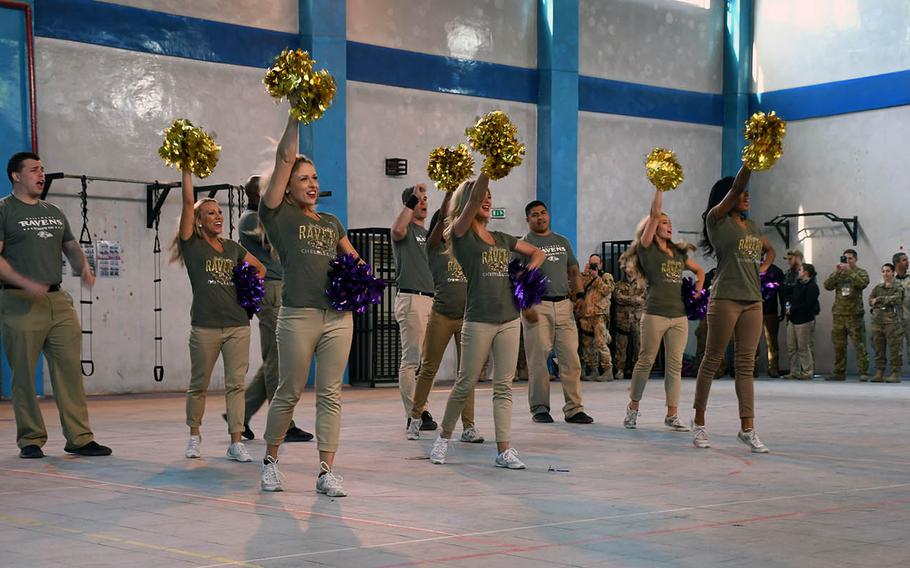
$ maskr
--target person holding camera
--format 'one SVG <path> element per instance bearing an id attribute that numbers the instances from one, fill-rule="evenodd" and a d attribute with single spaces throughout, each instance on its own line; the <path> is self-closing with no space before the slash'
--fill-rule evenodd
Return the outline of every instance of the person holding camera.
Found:
<path id="1" fill-rule="evenodd" d="M 611 274 L 602 272 L 602 262 L 599 255 L 594 254 L 589 257 L 587 266 L 582 274 L 582 287 L 581 298 L 576 305 L 576 314 L 582 342 L 583 381 L 613 381 L 613 367 L 609 345 L 610 341 L 609 326 L 611 298 L 615 284 Z"/>
<path id="2" fill-rule="evenodd" d="M 862 293 L 870 281 L 868 273 L 857 266 L 858 253 L 853 249 L 846 249 L 832 273 L 825 280 L 824 289 L 835 292 L 835 298 L 832 310 L 832 340 L 835 350 L 835 360 L 833 372 L 825 380 L 836 381 L 845 381 L 846 363 L 846 354 L 848 338 L 853 341 L 861 381 L 868 381 L 868 362 Z"/>

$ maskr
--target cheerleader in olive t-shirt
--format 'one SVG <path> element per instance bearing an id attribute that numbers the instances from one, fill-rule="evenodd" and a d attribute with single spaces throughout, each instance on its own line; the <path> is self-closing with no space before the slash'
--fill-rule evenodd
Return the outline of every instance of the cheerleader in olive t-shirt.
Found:
<path id="1" fill-rule="evenodd" d="M 226 457 L 241 462 L 250 462 L 251 458 L 240 439 L 244 428 L 244 382 L 249 363 L 250 326 L 246 310 L 238 303 L 232 278 L 234 265 L 246 262 L 256 267 L 260 277 L 265 276 L 265 267 L 238 243 L 221 237 L 224 217 L 218 202 L 211 198 L 195 199 L 191 172 L 185 169 L 182 174 L 182 208 L 178 232 L 172 247 L 172 260 L 184 264 L 190 280 L 193 294 L 191 310 L 191 329 L 189 342 L 191 365 L 191 376 L 186 405 L 186 422 L 191 431 L 185 454 L 187 458 L 201 458 L 201 440 L 200 429 L 208 387 L 214 366 L 220 353 L 224 362 L 226 414 L 231 441 Z"/>

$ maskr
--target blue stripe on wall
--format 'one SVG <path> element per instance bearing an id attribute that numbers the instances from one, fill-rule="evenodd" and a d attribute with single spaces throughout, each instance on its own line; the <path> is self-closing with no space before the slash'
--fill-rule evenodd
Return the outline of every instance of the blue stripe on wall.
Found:
<path id="1" fill-rule="evenodd" d="M 584 111 L 658 119 L 719 126 L 723 125 L 723 95 L 704 93 L 651 86 L 586 76 L 579 76 L 579 110 Z"/>
<path id="2" fill-rule="evenodd" d="M 348 41 L 347 50 L 348 80 L 423 90 L 529 103 L 537 103 L 538 76 L 537 70 L 492 63 L 426 54 Z"/>
<path id="3" fill-rule="evenodd" d="M 265 68 L 283 48 L 299 46 L 298 35 L 163 13 L 91 0 L 36 0 L 35 31 L 39 36 L 197 60 Z"/>
<path id="4" fill-rule="evenodd" d="M 795 88 L 752 94 L 750 104 L 752 111 L 767 111 L 774 110 L 786 120 L 797 120 L 836 115 L 900 106 L 910 104 L 910 69 L 891 73 Z"/>

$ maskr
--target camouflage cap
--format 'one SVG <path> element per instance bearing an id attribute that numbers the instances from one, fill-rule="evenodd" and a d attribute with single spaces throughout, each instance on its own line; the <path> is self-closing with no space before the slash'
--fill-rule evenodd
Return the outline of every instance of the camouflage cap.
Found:
<path id="1" fill-rule="evenodd" d="M 789 257 L 793 256 L 794 257 L 804 258 L 804 254 L 803 253 L 800 249 L 794 248 L 787 251 L 786 256 Z"/>

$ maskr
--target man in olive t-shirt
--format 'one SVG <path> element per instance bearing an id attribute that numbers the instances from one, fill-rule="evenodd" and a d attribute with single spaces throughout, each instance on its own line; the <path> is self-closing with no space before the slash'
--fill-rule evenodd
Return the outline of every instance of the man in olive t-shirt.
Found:
<path id="1" fill-rule="evenodd" d="M 81 331 L 71 296 L 61 289 L 63 252 L 86 286 L 91 287 L 95 280 L 83 252 L 73 235 L 66 218 L 58 208 L 40 199 L 45 183 L 44 168 L 37 154 L 24 152 L 12 155 L 7 166 L 7 175 L 12 185 L 12 194 L 0 200 L 0 316 L 3 346 L 12 372 L 12 397 L 21 459 L 44 458 L 42 447 L 47 442 L 47 432 L 36 396 L 34 383 L 38 358 L 41 352 L 47 358 L 54 397 L 61 420 L 66 452 L 86 456 L 103 456 L 112 454 L 110 449 L 95 442 L 90 426 L 80 366 Z"/>
<path id="2" fill-rule="evenodd" d="M 394 306 L 395 317 L 398 323 L 401 347 L 401 358 L 399 370 L 399 387 L 408 427 L 409 423 L 424 336 L 432 307 L 435 288 L 427 256 L 427 231 L 423 225 L 427 216 L 427 203 L 426 188 L 422 183 L 403 190 L 402 198 L 403 207 L 391 228 L 392 246 L 395 259 L 398 289 Z M 437 425 L 425 408 L 421 415 L 421 430 L 435 430 Z"/>
<path id="3" fill-rule="evenodd" d="M 541 249 L 546 254 L 546 260 L 540 268 L 549 280 L 543 302 L 522 314 L 523 335 L 528 362 L 529 384 L 528 396 L 530 409 L 534 422 L 545 423 L 554 422 L 550 412 L 550 384 L 547 358 L 555 348 L 559 364 L 560 379 L 565 399 L 563 410 L 566 422 L 588 424 L 594 420 L 584 412 L 581 397 L 581 366 L 578 351 L 578 330 L 574 315 L 574 304 L 581 289 L 581 278 L 578 263 L 568 239 L 551 231 L 548 210 L 543 202 L 534 200 L 525 207 L 529 231 L 523 239 Z"/>

